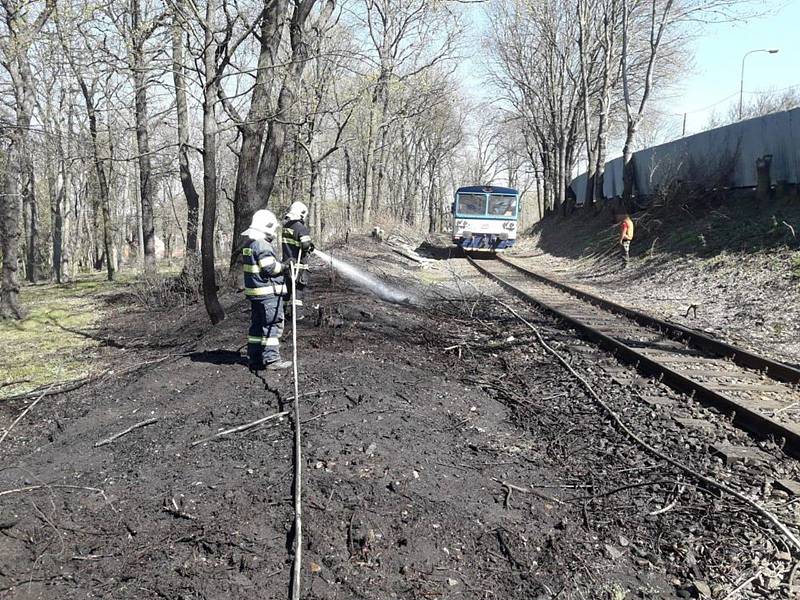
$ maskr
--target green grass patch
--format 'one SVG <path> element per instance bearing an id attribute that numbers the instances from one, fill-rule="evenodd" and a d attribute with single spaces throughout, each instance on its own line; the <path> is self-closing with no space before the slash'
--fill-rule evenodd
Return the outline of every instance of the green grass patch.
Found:
<path id="1" fill-rule="evenodd" d="M 800 253 L 796 253 L 791 257 L 790 267 L 793 280 L 800 280 Z"/>
<path id="2" fill-rule="evenodd" d="M 0 399 L 29 391 L 56 381 L 66 381 L 83 377 L 93 373 L 92 351 L 100 343 L 91 338 L 92 330 L 108 309 L 102 295 L 120 287 L 120 282 L 107 282 L 102 274 L 84 276 L 68 284 L 40 284 L 23 286 L 20 296 L 21 304 L 28 312 L 26 318 L 20 321 L 0 321 L 0 346 L 7 350 L 0 354 L 0 384 L 17 383 L 0 388 Z"/>

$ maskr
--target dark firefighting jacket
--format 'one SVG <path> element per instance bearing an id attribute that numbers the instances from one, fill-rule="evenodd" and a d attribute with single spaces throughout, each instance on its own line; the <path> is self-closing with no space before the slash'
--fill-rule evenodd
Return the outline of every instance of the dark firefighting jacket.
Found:
<path id="1" fill-rule="evenodd" d="M 259 240 L 249 240 L 247 244 L 243 249 L 243 264 L 245 291 L 246 297 L 254 299 L 286 295 L 286 287 L 284 283 L 283 270 L 281 263 L 277 259 L 272 244 L 264 239 Z"/>
<path id="2" fill-rule="evenodd" d="M 306 263 L 308 257 L 313 250 L 313 246 L 310 231 L 306 225 L 300 220 L 291 220 L 284 223 L 283 234 L 283 256 L 284 260 L 292 259 L 296 261 L 302 250 L 301 263 Z"/>
<path id="3" fill-rule="evenodd" d="M 300 220 L 289 220 L 284 225 L 282 237 L 283 259 L 296 261 L 302 249 L 302 254 L 300 258 L 300 263 L 304 265 L 307 263 L 309 255 L 313 252 L 314 248 L 311 238 L 310 231 L 306 225 Z M 307 285 L 308 281 L 308 271 L 304 269 L 299 272 L 297 283 L 302 286 Z"/>

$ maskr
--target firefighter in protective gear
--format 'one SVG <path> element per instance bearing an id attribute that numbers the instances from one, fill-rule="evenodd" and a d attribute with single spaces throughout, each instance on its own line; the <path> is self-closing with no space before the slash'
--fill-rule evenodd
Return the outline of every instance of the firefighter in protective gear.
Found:
<path id="1" fill-rule="evenodd" d="M 314 250 L 310 231 L 305 223 L 308 213 L 308 208 L 303 202 L 294 202 L 285 216 L 284 221 L 282 240 L 283 258 L 297 265 L 298 273 L 295 283 L 295 296 L 291 298 L 291 274 L 287 273 L 287 287 L 290 295 L 287 306 L 287 319 L 291 314 L 294 309 L 297 321 L 304 319 L 304 305 L 305 289 L 308 285 L 309 279 L 307 261 L 309 256 Z"/>
<path id="2" fill-rule="evenodd" d="M 254 214 L 249 228 L 240 234 L 248 238 L 243 250 L 243 263 L 245 294 L 251 304 L 251 323 L 248 336 L 248 366 L 255 371 L 265 369 L 272 370 L 285 369 L 291 366 L 292 362 L 280 360 L 279 342 L 283 329 L 283 296 L 287 293 L 283 275 L 290 270 L 288 263 L 278 262 L 273 244 L 279 226 L 277 218 L 270 210 L 258 210 Z"/>

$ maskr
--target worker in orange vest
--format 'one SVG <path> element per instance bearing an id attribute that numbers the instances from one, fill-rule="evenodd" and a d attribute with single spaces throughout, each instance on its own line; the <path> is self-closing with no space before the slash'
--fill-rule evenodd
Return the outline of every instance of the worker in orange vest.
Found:
<path id="1" fill-rule="evenodd" d="M 630 245 L 634 235 L 634 225 L 632 220 L 628 214 L 620 215 L 619 224 L 620 222 L 620 244 L 623 250 L 623 256 L 626 263 L 629 261 L 629 255 Z"/>

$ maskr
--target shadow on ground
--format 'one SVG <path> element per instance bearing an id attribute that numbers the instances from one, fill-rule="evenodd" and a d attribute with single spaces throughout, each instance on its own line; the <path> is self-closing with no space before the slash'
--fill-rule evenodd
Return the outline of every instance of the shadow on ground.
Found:
<path id="1" fill-rule="evenodd" d="M 217 365 L 247 365 L 247 359 L 237 351 L 218 349 L 205 351 L 190 353 L 188 358 L 193 362 L 207 363 Z"/>

